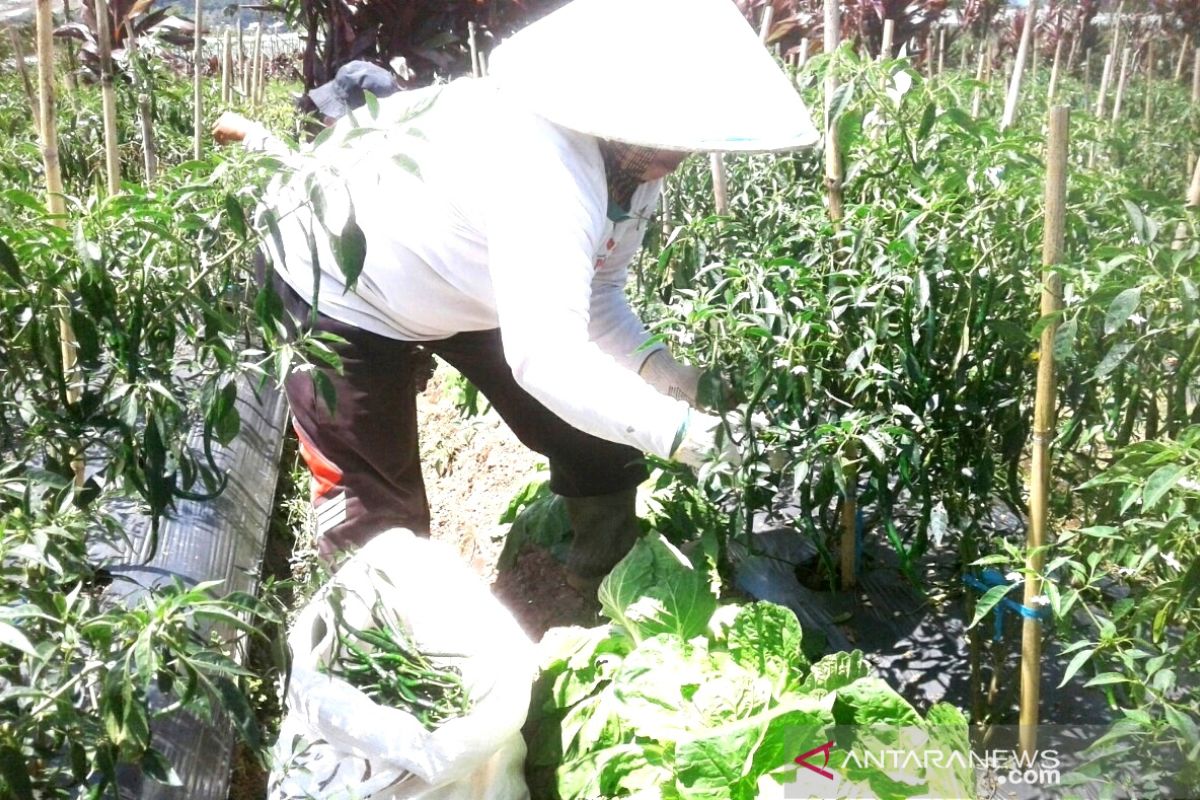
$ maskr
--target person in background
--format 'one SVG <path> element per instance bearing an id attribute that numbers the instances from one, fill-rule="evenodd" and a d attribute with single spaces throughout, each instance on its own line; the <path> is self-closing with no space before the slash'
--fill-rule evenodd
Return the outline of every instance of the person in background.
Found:
<path id="1" fill-rule="evenodd" d="M 428 534 L 430 517 L 419 461 L 415 399 L 421 350 L 436 353 L 483 392 L 522 443 L 549 458 L 551 489 L 563 498 L 574 536 L 566 562 L 574 587 L 591 592 L 640 534 L 635 509 L 636 487 L 647 477 L 644 452 L 697 467 L 718 457 L 737 458 L 720 418 L 697 407 L 701 369 L 676 361 L 663 343 L 654 343 L 625 298 L 626 274 L 658 205 L 663 179 L 691 153 L 783 151 L 813 145 L 818 136 L 794 87 L 729 0 L 576 0 L 517 33 L 493 52 L 489 76 L 395 95 L 381 102 L 368 131 L 349 132 L 362 122 L 338 122 L 333 136 L 310 154 L 310 165 L 270 189 L 263 204 L 279 227 L 265 244 L 283 303 L 298 325 L 339 336 L 340 371 L 319 366 L 337 391 L 332 411 L 308 374 L 293 374 L 285 382 L 303 457 L 311 472 L 320 553 L 329 560 L 393 526 Z M 361 273 L 348 275 L 339 257 L 343 239 L 357 228 L 366 240 Z M 320 210 L 310 201 L 314 184 L 321 188 Z"/>
<path id="2" fill-rule="evenodd" d="M 400 90 L 395 76 L 387 70 L 369 62 L 351 60 L 338 69 L 333 80 L 315 88 L 298 99 L 297 106 L 303 118 L 316 124 L 316 131 L 333 125 L 350 111 L 365 106 L 367 91 L 382 100 Z M 262 125 L 234 112 L 225 111 L 218 119 L 212 131 L 215 140 L 220 144 L 240 142 L 249 149 L 283 157 L 290 152 L 289 148 Z"/>

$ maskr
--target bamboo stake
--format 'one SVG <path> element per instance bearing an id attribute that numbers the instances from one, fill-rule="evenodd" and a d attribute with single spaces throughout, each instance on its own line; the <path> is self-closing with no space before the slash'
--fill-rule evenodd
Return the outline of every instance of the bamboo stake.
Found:
<path id="1" fill-rule="evenodd" d="M 1024 70 L 1031 46 L 1034 24 L 1037 12 L 1037 0 L 1030 0 L 1026 13 L 1025 22 L 1008 92 L 1000 126 L 1000 130 L 1006 130 L 1013 123 L 1019 99 Z"/>
<path id="2" fill-rule="evenodd" d="M 978 119 L 981 109 L 983 91 L 981 86 L 977 86 L 973 91 L 971 111 L 971 115 L 973 119 Z M 982 83 L 984 79 L 986 64 L 987 54 L 985 49 L 981 46 L 976 74 L 976 81 Z"/>
<path id="3" fill-rule="evenodd" d="M 713 152 L 710 156 L 710 163 L 713 185 L 715 211 L 718 216 L 727 216 L 729 211 L 727 176 L 722 154 Z"/>
<path id="4" fill-rule="evenodd" d="M 237 72 L 238 84 L 240 88 L 240 94 L 244 99 L 248 94 L 248 71 L 246 68 L 246 51 L 244 43 L 244 34 L 242 22 L 239 16 L 237 27 Z"/>
<path id="5" fill-rule="evenodd" d="M 842 198 L 842 168 L 836 126 L 832 118 L 833 98 L 839 87 L 834 63 L 832 59 L 826 70 L 825 85 L 825 110 L 826 144 L 825 148 L 826 184 L 830 217 L 835 223 L 840 221 L 843 215 Z M 837 0 L 824 0 L 824 51 L 833 59 L 839 46 L 840 32 L 840 8 Z"/>
<path id="6" fill-rule="evenodd" d="M 888 60 L 893 57 L 894 45 L 895 21 L 889 18 L 884 20 L 883 24 L 881 46 L 879 57 L 880 61 Z"/>
<path id="7" fill-rule="evenodd" d="M 254 104 L 261 107 L 265 100 L 265 90 L 267 51 L 271 41 L 268 39 L 257 48 L 257 55 Z M 259 37 L 262 42 L 262 31 L 265 26 L 263 12 L 259 11 Z"/>
<path id="8" fill-rule="evenodd" d="M 1048 97 L 1049 103 L 1053 104 L 1054 99 L 1059 78 L 1064 42 L 1060 37 L 1056 45 L 1053 64 L 1049 82 Z"/>
<path id="9" fill-rule="evenodd" d="M 139 119 L 142 138 L 144 166 L 146 176 L 145 181 L 147 186 L 151 185 L 156 179 L 157 161 L 150 96 L 143 93 L 138 96 Z"/>
<path id="10" fill-rule="evenodd" d="M 194 32 L 193 99 L 193 157 L 197 160 L 202 159 L 203 119 L 202 76 L 203 64 L 202 5 L 202 0 L 195 0 L 194 9 L 194 20 L 195 28 Z"/>
<path id="11" fill-rule="evenodd" d="M 1126 47 L 1122 54 L 1122 59 L 1120 75 L 1115 96 L 1111 121 L 1115 124 L 1119 119 L 1122 108 L 1125 90 L 1127 85 L 1129 67 L 1131 56 L 1131 48 Z"/>
<path id="12" fill-rule="evenodd" d="M 797 68 L 801 69 L 806 65 L 809 58 L 810 41 L 807 37 L 801 38 L 801 40 L 797 57 Z"/>
<path id="13" fill-rule="evenodd" d="M 1200 105 L 1200 48 L 1197 48 L 1195 54 L 1191 100 L 1194 105 Z"/>
<path id="14" fill-rule="evenodd" d="M 486 52 L 480 49 L 479 56 L 479 60 L 481 77 L 486 77 L 488 74 L 488 57 Z"/>
<path id="15" fill-rule="evenodd" d="M 47 208 L 56 227 L 67 228 L 65 199 L 58 150 L 58 140 L 55 101 L 53 31 L 51 0 L 35 0 L 36 20 L 36 35 L 39 93 L 39 121 L 38 125 L 47 189 Z M 63 296 L 59 311 L 60 355 L 68 405 L 78 403 L 82 395 L 77 357 L 77 342 L 69 314 L 69 300 Z M 71 463 L 76 491 L 83 486 L 86 462 L 78 443 L 70 446 Z"/>
<path id="16" fill-rule="evenodd" d="M 39 109 L 38 102 L 29 73 L 22 47 L 15 28 L 9 28 L 8 32 L 10 39 L 25 95 L 30 107 L 35 134 L 39 129 Z"/>
<path id="17" fill-rule="evenodd" d="M 1154 72 L 1153 43 L 1149 44 L 1150 57 L 1148 59 L 1148 67 L 1144 97 L 1143 121 L 1145 125 L 1149 126 L 1153 118 L 1154 79 L 1153 81 Z"/>
<path id="18" fill-rule="evenodd" d="M 110 196 L 118 194 L 120 190 L 120 161 L 117 135 L 116 102 L 111 51 L 112 36 L 110 27 L 111 21 L 107 0 L 93 0 L 97 27 L 98 53 L 99 58 L 107 184 L 107 190 Z"/>
<path id="19" fill-rule="evenodd" d="M 765 46 L 768 42 L 770 31 L 773 21 L 774 10 L 772 5 L 768 3 L 764 8 L 760 23 L 760 28 L 759 32 L 760 42 Z"/>
<path id="20" fill-rule="evenodd" d="M 223 104 L 228 105 L 232 98 L 232 31 L 227 27 L 224 31 L 221 54 L 221 95 Z"/>
<path id="21" fill-rule="evenodd" d="M 1030 523 L 1027 540 L 1030 552 L 1027 558 L 1023 602 L 1026 607 L 1034 608 L 1042 592 L 1041 574 L 1045 560 L 1044 547 L 1048 539 L 1050 478 L 1051 467 L 1050 446 L 1055 427 L 1056 408 L 1055 369 L 1053 349 L 1057 325 L 1052 316 L 1061 309 L 1062 277 L 1052 268 L 1063 261 L 1065 253 L 1065 213 L 1068 151 L 1069 147 L 1069 108 L 1059 105 L 1051 110 L 1047 159 L 1046 203 L 1043 257 L 1043 287 L 1041 299 L 1041 316 L 1053 320 L 1042 330 L 1036 391 L 1029 507 Z M 1042 626 L 1040 620 L 1027 617 L 1023 619 L 1019 725 L 1022 753 L 1032 754 L 1036 747 L 1040 697 Z"/>
<path id="22" fill-rule="evenodd" d="M 1105 114 L 1106 100 L 1111 81 L 1114 65 L 1114 53 L 1106 54 L 1096 101 L 1094 109 L 1094 115 L 1098 118 L 1103 118 Z"/>
<path id="23" fill-rule="evenodd" d="M 259 93 L 259 82 L 261 78 L 259 67 L 261 59 L 262 37 L 261 13 L 260 20 L 256 31 L 249 70 L 248 99 L 252 107 L 257 105 Z"/>
<path id="24" fill-rule="evenodd" d="M 938 50 L 937 73 L 940 77 L 944 73 L 946 46 L 946 30 L 944 26 L 939 26 L 938 45 Z"/>
<path id="25" fill-rule="evenodd" d="M 1188 53 L 1191 41 L 1191 33 L 1185 35 L 1174 73 L 1174 81 L 1177 83 L 1182 81 Z"/>
<path id="26" fill-rule="evenodd" d="M 1120 40 L 1121 28 L 1121 24 L 1125 5 L 1124 0 L 1119 4 L 1113 27 L 1113 35 L 1110 50 L 1114 55 L 1120 51 L 1121 39 Z"/>
<path id="27" fill-rule="evenodd" d="M 1080 44 L 1081 36 L 1077 34 L 1072 36 L 1071 45 L 1066 64 L 1066 70 L 1068 74 L 1073 71 L 1076 61 Z"/>
<path id="28" fill-rule="evenodd" d="M 481 72 L 477 42 L 477 33 L 474 21 L 468 21 L 468 44 L 471 63 L 472 75 L 477 78 L 481 77 Z"/>

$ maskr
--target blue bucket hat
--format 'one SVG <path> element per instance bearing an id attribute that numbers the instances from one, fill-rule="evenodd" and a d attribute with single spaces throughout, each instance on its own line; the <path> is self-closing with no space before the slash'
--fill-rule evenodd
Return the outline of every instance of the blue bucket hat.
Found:
<path id="1" fill-rule="evenodd" d="M 374 64 L 362 61 L 351 61 L 339 68 L 334 79 L 312 90 L 308 95 L 321 114 L 336 119 L 342 117 L 348 112 L 365 104 L 365 90 L 380 98 L 396 93 L 399 87 L 393 75 L 388 71 Z"/>

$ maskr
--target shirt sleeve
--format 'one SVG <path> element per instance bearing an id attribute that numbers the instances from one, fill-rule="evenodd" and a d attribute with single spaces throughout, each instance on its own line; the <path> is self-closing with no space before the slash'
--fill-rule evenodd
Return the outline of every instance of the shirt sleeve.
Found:
<path id="1" fill-rule="evenodd" d="M 603 351 L 614 358 L 623 368 L 637 373 L 650 354 L 666 347 L 661 343 L 645 346 L 650 337 L 645 325 L 629 305 L 626 290 L 628 266 L 607 266 L 603 269 L 597 270 L 592 283 L 590 337 Z"/>
<path id="2" fill-rule="evenodd" d="M 605 225 L 606 195 L 602 161 L 593 138 L 568 134 L 539 119 L 516 114 L 497 126 L 494 141 L 498 149 L 485 180 L 488 257 L 505 355 L 518 384 L 560 417 L 582 431 L 668 458 L 688 415 L 687 405 L 657 392 L 593 340 L 590 324 L 594 310 L 600 319 L 623 321 L 613 328 L 625 331 L 600 337 L 618 352 L 631 339 L 635 318 L 621 294 L 621 311 L 615 299 L 616 279 L 601 282 L 597 298 L 601 308 L 593 306 L 595 255 Z"/>
<path id="3" fill-rule="evenodd" d="M 293 154 L 291 150 L 282 140 L 275 136 L 259 123 L 251 121 L 241 144 L 247 149 L 256 152 L 261 152 L 280 159 L 286 159 Z"/>

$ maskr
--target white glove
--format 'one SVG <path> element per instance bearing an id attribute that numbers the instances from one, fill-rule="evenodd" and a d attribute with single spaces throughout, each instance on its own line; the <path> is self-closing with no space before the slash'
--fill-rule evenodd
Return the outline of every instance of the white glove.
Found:
<path id="1" fill-rule="evenodd" d="M 639 376 L 661 393 L 682 401 L 687 402 L 689 406 L 696 407 L 699 384 L 703 371 L 697 367 L 677 362 L 665 348 L 650 353 L 639 370 Z"/>
<path id="2" fill-rule="evenodd" d="M 694 469 L 698 469 L 718 456 L 722 460 L 739 467 L 742 462 L 741 454 L 730 439 L 723 420 L 719 417 L 699 412 L 691 411 L 688 417 L 680 443 L 671 458 Z"/>

